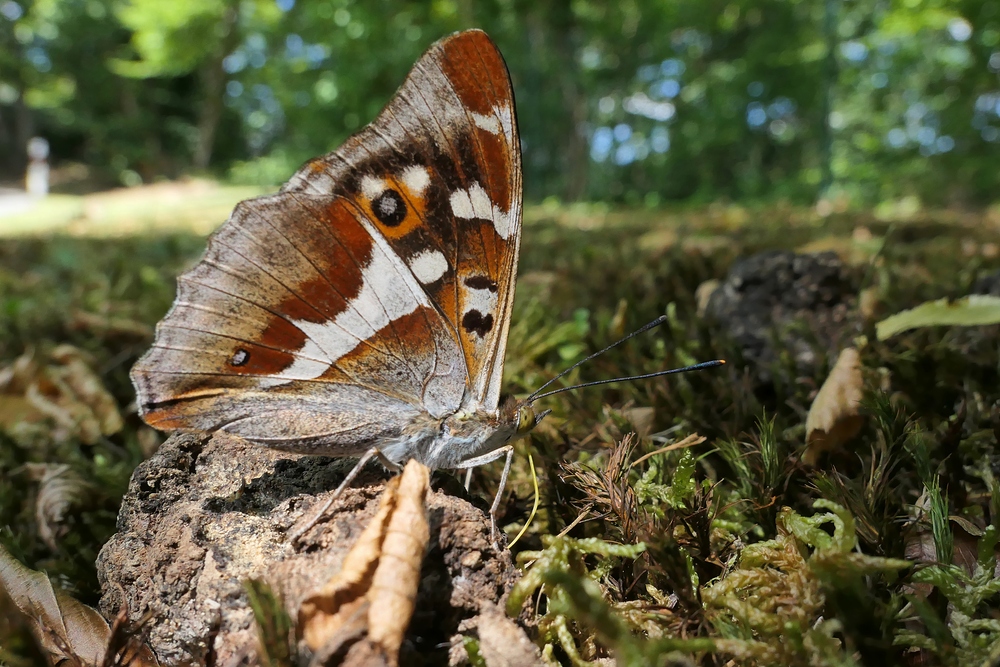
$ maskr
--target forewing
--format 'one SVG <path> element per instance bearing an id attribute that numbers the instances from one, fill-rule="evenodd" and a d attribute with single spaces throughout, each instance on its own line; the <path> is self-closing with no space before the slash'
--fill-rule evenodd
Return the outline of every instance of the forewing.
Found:
<path id="1" fill-rule="evenodd" d="M 471 401 L 491 411 L 497 407 L 516 274 L 521 225 L 521 177 L 520 150 L 511 84 L 502 56 L 489 38 L 480 31 L 466 31 L 437 42 L 416 64 L 402 87 L 375 121 L 334 152 L 305 165 L 286 185 L 283 192 L 322 197 L 332 192 L 350 198 L 372 221 L 422 286 L 435 308 L 443 315 L 463 352 Z"/>
<path id="2" fill-rule="evenodd" d="M 158 327 L 154 345 L 132 371 L 144 420 L 160 429 L 225 429 L 261 443 L 272 432 L 288 449 L 311 450 L 319 442 L 366 443 L 383 420 L 386 437 L 390 437 L 422 410 L 439 417 L 452 412 L 461 404 L 466 374 L 464 360 L 449 328 L 411 273 L 359 209 L 345 198 L 286 192 L 241 203 L 212 239 L 200 263 L 179 278 L 176 303 Z M 362 431 L 334 437 L 337 431 L 349 431 L 352 426 Z M 366 417 L 363 408 L 370 407 L 375 422 Z"/>

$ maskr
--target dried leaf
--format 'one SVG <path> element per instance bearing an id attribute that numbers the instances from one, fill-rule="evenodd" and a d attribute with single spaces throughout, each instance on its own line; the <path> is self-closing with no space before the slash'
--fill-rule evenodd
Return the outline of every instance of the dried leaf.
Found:
<path id="1" fill-rule="evenodd" d="M 863 391 L 860 355 L 855 348 L 846 348 L 840 354 L 834 367 L 820 389 L 809 410 L 806 425 L 806 438 L 807 448 L 802 460 L 809 465 L 815 465 L 823 452 L 839 448 L 857 435 L 861 428 L 863 421 L 859 408 Z"/>
<path id="2" fill-rule="evenodd" d="M 318 593 L 306 599 L 300 607 L 298 629 L 307 645 L 320 656 L 344 655 L 344 647 L 352 643 L 343 664 L 396 664 L 401 643 L 412 614 L 420 579 L 420 568 L 429 537 L 429 526 L 426 514 L 426 495 L 429 485 L 429 469 L 412 459 L 401 474 L 387 483 L 379 509 L 347 556 L 340 572 Z M 367 637 L 360 641 L 367 626 Z"/>
<path id="3" fill-rule="evenodd" d="M 19 424 L 28 423 L 38 423 L 44 420 L 45 414 L 39 410 L 26 398 L 22 396 L 9 394 L 0 394 L 0 429 L 9 431 Z"/>
<path id="4" fill-rule="evenodd" d="M 100 425 L 86 406 L 74 400 L 70 389 L 58 376 L 36 380 L 27 388 L 26 397 L 32 406 L 55 422 L 56 426 L 65 432 L 65 437 L 75 435 L 85 444 L 94 444 L 100 439 Z"/>
<path id="5" fill-rule="evenodd" d="M 25 567 L 0 545 L 0 586 L 15 605 L 29 620 L 32 632 L 41 646 L 50 655 L 53 664 L 65 660 L 75 660 L 89 667 L 102 665 L 111 634 L 110 627 L 97 611 L 77 601 L 61 591 L 56 591 L 44 574 Z"/>
<path id="6" fill-rule="evenodd" d="M 70 508 L 83 503 L 93 488 L 67 465 L 43 464 L 30 463 L 23 466 L 32 480 L 41 482 L 35 505 L 36 520 L 41 538 L 52 551 L 58 551 L 58 541 L 63 535 L 65 531 L 64 521 Z"/>
<path id="7" fill-rule="evenodd" d="M 910 310 L 906 310 L 886 318 L 876 324 L 876 332 L 878 340 L 885 340 L 895 335 L 911 329 L 933 326 L 967 326 L 995 324 L 1000 323 L 1000 296 L 975 294 L 954 300 L 944 299 L 926 302 Z"/>
<path id="8" fill-rule="evenodd" d="M 636 407 L 632 408 L 627 408 L 622 411 L 624 415 L 632 425 L 639 438 L 648 438 L 652 433 L 652 428 L 655 422 L 656 410 L 652 407 Z"/>
<path id="9" fill-rule="evenodd" d="M 23 394 L 27 387 L 38 372 L 38 368 L 34 358 L 34 350 L 28 350 L 10 364 L 0 369 L 0 393 L 13 394 Z"/>
<path id="10" fill-rule="evenodd" d="M 90 409 L 98 421 L 101 433 L 106 436 L 116 433 L 123 427 L 123 422 L 114 399 L 103 385 L 100 379 L 84 361 L 80 351 L 70 345 L 61 345 L 52 352 L 52 359 L 62 365 L 61 377 L 70 388 L 78 400 Z"/>
<path id="11" fill-rule="evenodd" d="M 297 627 L 301 636 L 312 650 L 318 650 L 332 637 L 355 609 L 349 604 L 363 598 L 369 587 L 381 552 L 381 547 L 391 514 L 395 508 L 400 476 L 386 482 L 378 510 L 346 557 L 340 571 L 317 593 L 304 600 L 300 606 Z"/>
<path id="12" fill-rule="evenodd" d="M 9 430 L 19 423 L 40 421 L 47 417 L 56 423 L 55 439 L 75 437 L 87 444 L 95 444 L 101 437 L 115 434 L 123 428 L 123 421 L 113 398 L 87 363 L 82 352 L 69 345 L 61 345 L 52 352 L 51 358 L 55 363 L 41 369 L 25 354 L 12 366 L 0 371 L 0 382 L 7 393 L 0 397 L 0 425 Z"/>
<path id="13" fill-rule="evenodd" d="M 129 623 L 128 618 L 128 609 L 123 607 L 113 622 L 107 648 L 102 667 L 159 667 L 160 663 L 146 643 L 147 633 L 147 624 L 153 614 L 149 612 L 135 623 Z"/>
<path id="14" fill-rule="evenodd" d="M 390 656 L 396 656 L 413 612 L 420 579 L 421 565 L 430 534 L 426 511 L 426 495 L 429 484 L 429 468 L 411 459 L 404 471 L 399 487 L 397 506 L 390 520 L 382 548 L 382 555 L 374 575 L 370 592 L 371 606 L 369 617 L 370 637 L 385 648 Z"/>
<path id="15" fill-rule="evenodd" d="M 711 279 L 703 282 L 698 286 L 695 292 L 695 297 L 697 305 L 697 314 L 700 318 L 706 315 L 710 299 L 712 295 L 719 287 L 721 283 L 718 279 Z"/>

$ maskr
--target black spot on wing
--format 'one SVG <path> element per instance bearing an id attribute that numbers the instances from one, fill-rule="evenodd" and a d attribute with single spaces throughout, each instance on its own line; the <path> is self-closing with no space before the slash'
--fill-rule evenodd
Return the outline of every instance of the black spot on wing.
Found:
<path id="1" fill-rule="evenodd" d="M 371 204 L 372 210 L 381 223 L 390 227 L 395 227 L 402 223 L 406 218 L 407 212 L 407 207 L 401 195 L 391 188 L 382 192 Z"/>
<path id="2" fill-rule="evenodd" d="M 465 285 L 473 289 L 485 289 L 495 294 L 498 290 L 498 284 L 487 276 L 477 275 L 475 276 L 467 277 L 464 281 Z"/>
<path id="3" fill-rule="evenodd" d="M 246 365 L 250 357 L 249 352 L 239 347 L 233 355 L 230 361 L 230 366 L 238 367 Z"/>
<path id="4" fill-rule="evenodd" d="M 461 323 L 466 332 L 478 334 L 481 338 L 491 331 L 494 322 L 493 315 L 488 313 L 484 316 L 479 310 L 471 310 L 466 312 Z"/>

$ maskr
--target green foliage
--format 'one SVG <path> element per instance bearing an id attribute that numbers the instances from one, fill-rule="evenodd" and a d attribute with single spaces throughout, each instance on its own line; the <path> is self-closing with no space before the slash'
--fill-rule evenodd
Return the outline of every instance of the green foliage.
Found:
<path id="1" fill-rule="evenodd" d="M 979 539 L 976 559 L 970 571 L 946 561 L 920 569 L 911 577 L 914 583 L 930 586 L 940 592 L 949 603 L 944 619 L 926 597 L 910 596 L 909 617 L 914 611 L 927 632 L 900 629 L 896 635 L 896 644 L 923 650 L 933 655 L 942 665 L 992 665 L 1000 654 L 1000 620 L 982 613 L 988 608 L 996 609 L 996 600 L 1000 592 L 1000 578 L 996 578 L 997 562 L 996 548 L 1000 532 L 991 524 Z"/>
<path id="2" fill-rule="evenodd" d="M 914 308 L 898 313 L 883 320 L 876 325 L 876 332 L 879 340 L 884 340 L 904 331 L 929 326 L 970 326 L 994 324 L 1000 323 L 1000 297 L 985 295 L 971 295 L 955 301 L 944 299 L 922 304 Z"/>
<path id="3" fill-rule="evenodd" d="M 506 367 L 506 389 L 524 396 L 572 362 L 666 312 L 670 324 L 628 342 L 572 372 L 565 382 L 596 380 L 676 366 L 693 359 L 727 358 L 729 364 L 714 371 L 558 394 L 538 403 L 552 412 L 527 441 L 539 470 L 541 508 L 517 555 L 526 573 L 513 592 L 512 607 L 552 663 L 571 664 L 618 658 L 623 664 L 826 665 L 982 664 L 996 648 L 995 527 L 1000 508 L 996 442 L 1000 429 L 1000 352 L 993 327 L 916 329 L 879 342 L 872 323 L 860 323 L 858 345 L 866 381 L 865 425 L 855 442 L 827 455 L 814 470 L 802 464 L 805 413 L 826 372 L 824 361 L 806 369 L 783 358 L 763 370 L 743 358 L 724 332 L 697 315 L 696 287 L 724 274 L 734 258 L 764 249 L 790 249 L 833 237 L 844 240 L 862 225 L 881 238 L 889 227 L 868 214 L 840 213 L 825 221 L 805 208 L 721 206 L 672 212 L 550 205 L 527 207 L 520 276 Z M 149 344 L 150 329 L 172 302 L 175 275 L 193 262 L 205 244 L 172 214 L 156 219 L 171 228 L 148 236 L 125 236 L 122 230 L 144 228 L 151 187 L 129 192 L 139 202 L 72 229 L 118 230 L 118 236 L 98 239 L 69 236 L 9 239 L 0 245 L 0 370 L 32 347 L 40 360 L 60 342 L 83 349 L 126 420 L 124 431 L 91 445 L 58 437 L 52 423 L 0 425 L 0 541 L 20 562 L 44 570 L 90 604 L 98 599 L 93 560 L 114 526 L 116 508 L 132 470 L 157 443 L 128 406 L 135 398 L 126 371 Z M 959 224 L 946 215 L 919 223 L 900 223 L 871 271 L 870 285 L 887 313 L 936 298 L 966 294 L 977 280 L 1000 269 L 1000 258 L 962 248 L 996 243 L 988 217 L 970 217 Z M 101 491 L 69 509 L 54 550 L 42 538 L 35 502 L 41 487 L 26 464 L 63 465 Z M 523 524 L 533 502 L 525 457 L 516 457 L 500 524 Z M 475 494 L 490 498 L 501 471 L 499 464 L 477 473 Z M 10 664 L 29 648 L 0 636 Z M 206 229 L 225 214 L 205 209 L 198 227 Z M 105 199 L 82 197 L 78 208 L 94 212 Z M 264 617 L 273 637 L 285 637 L 279 619 Z M 10 394 L 0 391 L 0 418 L 5 417 Z M 779 336 L 801 336 L 806 327 L 796 325 Z M 642 422 L 642 437 L 628 436 Z M 829 352 L 815 345 L 817 360 Z"/>
<path id="4" fill-rule="evenodd" d="M 850 587 L 865 577 L 909 568 L 909 561 L 874 557 L 855 552 L 856 538 L 853 517 L 843 508 L 829 501 L 817 500 L 813 505 L 828 512 L 805 517 L 786 507 L 777 518 L 777 538 L 747 546 L 741 553 L 738 566 L 704 589 L 703 596 L 711 619 L 722 635 L 731 641 L 724 645 L 726 651 L 752 663 L 765 665 L 856 664 L 837 636 L 844 628 L 838 619 L 820 620 L 829 588 Z M 827 524 L 833 524 L 832 536 L 823 528 Z M 785 604 L 785 600 L 795 600 L 795 604 Z"/>
<path id="5" fill-rule="evenodd" d="M 244 582 L 244 588 L 253 612 L 258 632 L 258 654 L 262 667 L 290 667 L 295 664 L 294 658 L 297 654 L 295 649 L 292 622 L 280 598 L 267 583 L 261 580 L 252 579 Z"/>
<path id="6" fill-rule="evenodd" d="M 531 199 L 606 200 L 653 206 L 666 201 L 734 198 L 814 200 L 818 197 L 879 204 L 882 218 L 913 216 L 923 203 L 988 202 L 995 198 L 998 175 L 992 165 L 1000 124 L 995 108 L 1000 18 L 989 0 L 888 3 L 866 0 L 852 3 L 737 0 L 719 5 L 697 1 L 608 3 L 589 0 L 571 3 L 464 2 L 209 0 L 202 1 L 10 0 L 0 26 L 0 167 L 19 177 L 26 138 L 35 131 L 53 139 L 56 159 L 84 162 L 100 177 L 128 185 L 208 167 L 246 179 L 246 159 L 276 154 L 272 167 L 293 166 L 327 151 L 374 117 L 418 56 L 433 40 L 461 28 L 482 27 L 497 41 L 506 56 L 514 80 L 525 149 L 525 186 Z M 251 182 L 281 183 L 291 172 L 274 167 L 255 175 Z"/>

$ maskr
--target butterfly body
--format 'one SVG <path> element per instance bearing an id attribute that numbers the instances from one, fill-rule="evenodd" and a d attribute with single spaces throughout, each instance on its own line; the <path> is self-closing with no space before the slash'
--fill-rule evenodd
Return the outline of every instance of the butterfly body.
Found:
<path id="1" fill-rule="evenodd" d="M 521 167 L 514 101 L 509 76 L 498 49 L 483 32 L 474 30 L 454 34 L 431 46 L 379 117 L 333 152 L 308 162 L 277 194 L 242 202 L 210 240 L 202 261 L 179 278 L 175 305 L 158 326 L 153 348 L 132 369 L 142 417 L 151 425 L 166 430 L 224 430 L 266 447 L 307 454 L 349 456 L 376 451 L 387 464 L 400 465 L 413 457 L 432 468 L 470 467 L 504 454 L 512 437 L 533 427 L 537 419 L 525 402 L 500 402 L 500 386 L 514 289 L 521 230 Z"/>

